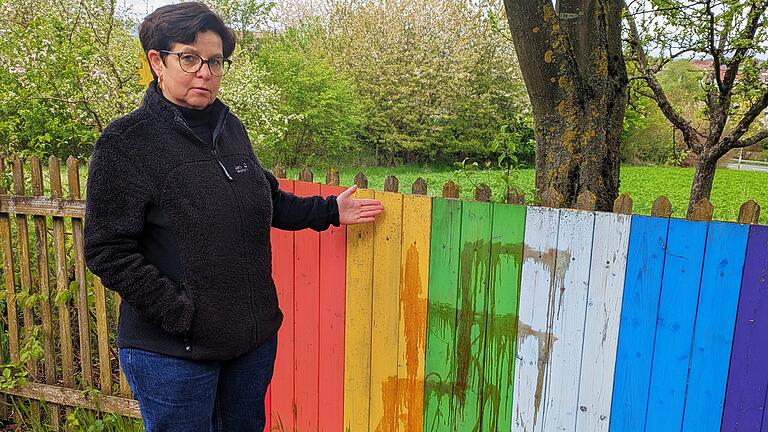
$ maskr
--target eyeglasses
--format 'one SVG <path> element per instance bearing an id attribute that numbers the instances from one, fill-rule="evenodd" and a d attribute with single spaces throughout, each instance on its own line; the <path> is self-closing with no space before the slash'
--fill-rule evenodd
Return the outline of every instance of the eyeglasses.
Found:
<path id="1" fill-rule="evenodd" d="M 204 64 L 207 64 L 212 75 L 220 77 L 226 74 L 231 63 L 230 59 L 219 57 L 215 57 L 205 60 L 197 54 L 185 52 L 174 52 L 165 50 L 161 50 L 160 53 L 176 55 L 178 57 L 180 66 L 184 72 L 194 74 L 200 70 Z"/>

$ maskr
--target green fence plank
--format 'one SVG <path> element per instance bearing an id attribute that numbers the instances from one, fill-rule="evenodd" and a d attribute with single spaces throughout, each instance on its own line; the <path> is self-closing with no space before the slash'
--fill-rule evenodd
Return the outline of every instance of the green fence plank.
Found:
<path id="1" fill-rule="evenodd" d="M 487 323 L 483 393 L 484 397 L 482 431 L 511 431 L 512 404 L 518 313 L 518 304 L 522 263 L 526 210 L 524 206 L 500 204 L 493 204 L 493 226 L 490 268 L 490 283 L 488 292 Z"/>
<path id="2" fill-rule="evenodd" d="M 427 335 L 425 364 L 424 432 L 439 432 L 451 430 L 455 420 L 452 409 L 453 385 L 455 378 L 455 348 L 461 231 L 462 201 L 436 198 L 433 200 L 432 227 L 428 299 Z"/>
<path id="3" fill-rule="evenodd" d="M 480 430 L 483 406 L 483 390 L 484 356 L 486 325 L 486 307 L 488 295 L 491 249 L 491 216 L 492 204 L 483 202 L 465 202 L 462 211 L 461 249 L 456 347 L 456 380 L 454 386 L 453 402 L 456 412 L 456 432 L 472 432 Z"/>

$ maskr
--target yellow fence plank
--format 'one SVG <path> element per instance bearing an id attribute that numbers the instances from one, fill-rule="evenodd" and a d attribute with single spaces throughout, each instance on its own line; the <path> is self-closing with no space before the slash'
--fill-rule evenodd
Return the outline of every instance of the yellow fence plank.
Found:
<path id="1" fill-rule="evenodd" d="M 429 261 L 431 226 L 432 200 L 427 197 L 412 195 L 404 195 L 403 200 L 401 267 L 400 304 L 398 358 L 398 382 L 397 386 L 398 398 L 397 409 L 398 431 L 421 432 L 423 428 L 424 394 L 424 377 Z"/>
<path id="2" fill-rule="evenodd" d="M 375 263 L 373 271 L 373 295 L 371 348 L 371 381 L 370 424 L 372 432 L 390 432 L 396 430 L 397 392 L 397 375 L 399 304 L 402 212 L 403 195 L 391 192 L 376 192 L 375 197 L 382 202 L 385 209 L 374 226 L 374 245 Z"/>
<path id="3" fill-rule="evenodd" d="M 361 225 L 352 225 L 347 228 L 347 285 L 346 298 L 344 396 L 344 431 L 369 432 L 371 365 L 371 328 L 372 306 L 372 281 L 374 258 L 374 227 L 371 223 Z M 353 197 L 362 199 L 375 197 L 372 190 L 358 190 Z"/>

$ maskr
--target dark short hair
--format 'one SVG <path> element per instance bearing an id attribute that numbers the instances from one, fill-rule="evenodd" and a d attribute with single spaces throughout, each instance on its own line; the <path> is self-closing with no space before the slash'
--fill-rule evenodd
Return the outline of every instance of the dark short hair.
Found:
<path id="1" fill-rule="evenodd" d="M 234 32 L 227 26 L 219 16 L 202 3 L 196 2 L 187 2 L 163 6 L 157 9 L 145 18 L 139 29 L 139 36 L 145 55 L 151 50 L 169 50 L 173 43 L 191 44 L 195 41 L 198 33 L 209 31 L 215 32 L 221 37 L 223 45 L 223 54 L 225 58 L 229 58 L 235 48 L 236 40 Z"/>

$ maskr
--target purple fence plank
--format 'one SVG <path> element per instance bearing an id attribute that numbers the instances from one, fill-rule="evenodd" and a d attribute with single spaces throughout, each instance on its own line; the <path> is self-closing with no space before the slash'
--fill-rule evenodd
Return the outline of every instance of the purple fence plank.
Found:
<path id="1" fill-rule="evenodd" d="M 722 428 L 722 432 L 760 432 L 762 426 L 768 382 L 768 226 L 752 226 L 750 229 L 735 330 L 726 395 Z"/>

